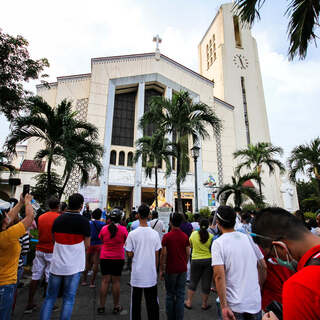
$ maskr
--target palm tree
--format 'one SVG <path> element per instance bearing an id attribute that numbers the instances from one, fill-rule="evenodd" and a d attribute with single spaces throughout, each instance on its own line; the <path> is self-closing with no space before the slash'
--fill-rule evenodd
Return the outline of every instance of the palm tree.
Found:
<path id="1" fill-rule="evenodd" d="M 308 46 L 311 41 L 315 41 L 318 37 L 315 33 L 315 28 L 319 26 L 319 19 L 320 7 L 319 0 L 294 0 L 289 2 L 288 7 L 285 14 L 289 16 L 288 32 L 289 42 L 289 52 L 288 50 L 289 59 L 292 60 L 295 56 L 299 56 L 300 60 L 306 57 Z M 236 0 L 234 4 L 234 9 L 243 22 L 247 23 L 251 26 L 254 22 L 256 18 L 260 19 L 259 11 L 266 0 Z"/>
<path id="2" fill-rule="evenodd" d="M 95 143 L 98 136 L 98 130 L 94 125 L 76 119 L 77 112 L 72 111 L 72 104 L 65 99 L 55 108 L 51 108 L 41 97 L 37 96 L 29 99 L 30 107 L 30 113 L 26 115 L 17 117 L 12 123 L 13 129 L 6 142 L 6 147 L 9 152 L 14 153 L 16 145 L 31 138 L 39 140 L 44 144 L 43 148 L 38 151 L 35 157 L 36 160 L 47 159 L 48 163 L 47 168 L 47 187 L 48 197 L 52 194 L 53 190 L 52 185 L 51 172 L 53 164 L 59 164 L 61 160 L 65 160 L 67 165 L 71 154 L 75 155 L 75 151 L 81 144 L 79 139 L 84 136 L 86 137 L 84 144 L 87 144 L 91 142 Z"/>
<path id="3" fill-rule="evenodd" d="M 63 157 L 65 161 L 65 166 L 63 175 L 64 181 L 62 186 L 58 193 L 60 200 L 73 170 L 79 169 L 81 174 L 80 186 L 87 183 L 89 179 L 89 171 L 92 169 L 96 170 L 97 177 L 100 175 L 103 167 L 101 161 L 103 154 L 104 150 L 102 146 L 98 143 L 91 140 L 91 136 L 88 132 L 84 131 L 79 134 L 72 136 L 72 147 L 67 143 L 64 149 Z"/>
<path id="4" fill-rule="evenodd" d="M 215 134 L 220 134 L 222 129 L 221 121 L 216 115 L 214 111 L 207 105 L 203 103 L 194 103 L 188 92 L 184 91 L 180 91 L 179 93 L 173 94 L 172 100 L 159 96 L 153 97 L 149 105 L 149 110 L 145 112 L 140 121 L 140 126 L 144 128 L 151 123 L 156 124 L 159 129 L 166 134 L 172 134 L 174 137 L 174 145 L 175 156 L 177 164 L 176 169 L 176 181 L 178 200 L 178 211 L 183 212 L 180 186 L 186 177 L 187 171 L 186 159 L 188 159 L 188 138 L 190 135 L 193 139 L 193 143 L 197 143 L 200 138 L 203 139 L 211 137 L 208 131 L 208 125 L 212 128 Z"/>
<path id="5" fill-rule="evenodd" d="M 261 204 L 263 201 L 263 199 L 259 193 L 253 188 L 248 187 L 244 186 L 244 183 L 249 180 L 259 181 L 259 177 L 256 173 L 253 173 L 242 176 L 236 175 L 232 177 L 232 183 L 223 185 L 220 189 L 217 195 L 217 198 L 220 202 L 220 198 L 223 202 L 227 202 L 228 198 L 232 195 L 234 196 L 234 203 L 236 207 L 240 207 L 244 201 L 246 197 L 249 198 L 257 205 Z"/>
<path id="6" fill-rule="evenodd" d="M 262 183 L 261 179 L 262 167 L 263 165 L 268 167 L 270 176 L 274 172 L 276 167 L 280 169 L 280 173 L 285 173 L 285 168 L 282 163 L 278 160 L 273 157 L 283 154 L 283 150 L 281 147 L 277 147 L 268 142 L 260 142 L 254 145 L 250 143 L 247 148 L 239 150 L 233 153 L 234 158 L 241 158 L 242 162 L 238 166 L 236 170 L 237 173 L 240 173 L 241 169 L 245 167 L 250 170 L 257 174 L 258 178 L 257 183 L 258 181 L 260 197 L 262 198 Z"/>
<path id="7" fill-rule="evenodd" d="M 151 136 L 145 136 L 137 140 L 136 143 L 137 149 L 134 157 L 134 161 L 137 162 L 140 157 L 146 162 L 145 171 L 146 177 L 151 178 L 153 170 L 155 174 L 155 193 L 154 193 L 156 204 L 156 208 L 158 208 L 158 169 L 160 164 L 165 160 L 166 168 L 166 177 L 171 173 L 171 169 L 170 158 L 173 154 L 172 148 L 172 144 L 164 135 L 161 131 L 157 131 Z"/>
<path id="8" fill-rule="evenodd" d="M 307 173 L 310 178 L 314 177 L 317 182 L 320 196 L 320 137 L 317 137 L 308 144 L 300 145 L 296 147 L 292 150 L 291 154 L 288 160 L 288 165 L 290 168 L 289 176 L 291 180 L 295 182 L 297 173 Z"/>

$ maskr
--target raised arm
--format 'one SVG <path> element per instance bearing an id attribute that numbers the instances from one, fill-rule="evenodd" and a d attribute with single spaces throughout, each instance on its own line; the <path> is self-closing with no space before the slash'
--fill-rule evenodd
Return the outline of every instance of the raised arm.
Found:
<path id="1" fill-rule="evenodd" d="M 7 216 L 9 217 L 10 221 L 14 221 L 18 214 L 21 210 L 21 208 L 22 208 L 25 201 L 25 200 L 22 195 L 21 193 L 20 198 L 20 199 L 18 203 L 8 212 Z"/>
<path id="2" fill-rule="evenodd" d="M 26 194 L 25 199 L 24 197 L 25 211 L 25 218 L 21 221 L 23 224 L 26 230 L 31 226 L 34 219 L 33 207 L 32 207 L 31 203 L 32 197 L 30 194 Z"/>

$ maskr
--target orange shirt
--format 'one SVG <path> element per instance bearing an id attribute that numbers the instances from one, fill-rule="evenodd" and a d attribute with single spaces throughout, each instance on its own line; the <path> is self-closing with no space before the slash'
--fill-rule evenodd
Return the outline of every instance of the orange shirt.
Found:
<path id="1" fill-rule="evenodd" d="M 54 245 L 52 233 L 52 227 L 55 220 L 61 214 L 58 212 L 50 212 L 50 211 L 41 215 L 38 220 L 38 225 L 39 241 L 36 247 L 37 250 L 47 253 L 52 253 Z"/>

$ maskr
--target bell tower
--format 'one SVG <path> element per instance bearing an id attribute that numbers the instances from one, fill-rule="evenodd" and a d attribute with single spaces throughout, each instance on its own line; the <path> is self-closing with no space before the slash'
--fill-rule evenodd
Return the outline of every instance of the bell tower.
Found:
<path id="1" fill-rule="evenodd" d="M 199 53 L 200 69 L 200 73 L 211 80 L 215 82 L 214 96 L 231 104 L 235 107 L 234 114 L 236 146 L 237 150 L 245 147 L 250 143 L 254 144 L 258 142 L 269 142 L 270 138 L 263 87 L 261 76 L 256 40 L 252 37 L 250 29 L 242 24 L 240 20 L 233 10 L 233 3 L 222 5 L 202 39 L 198 47 Z"/>

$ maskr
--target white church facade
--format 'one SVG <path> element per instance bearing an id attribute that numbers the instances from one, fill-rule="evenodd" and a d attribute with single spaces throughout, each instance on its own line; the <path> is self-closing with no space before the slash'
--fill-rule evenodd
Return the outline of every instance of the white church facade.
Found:
<path id="1" fill-rule="evenodd" d="M 250 143 L 269 142 L 270 138 L 257 47 L 249 29 L 242 28 L 236 16 L 232 12 L 232 4 L 222 5 L 198 47 L 200 68 L 199 73 L 193 71 L 157 51 L 152 53 L 96 58 L 91 59 L 91 73 L 59 77 L 55 83 L 51 83 L 49 88 L 42 85 L 37 85 L 37 94 L 42 96 L 53 108 L 66 98 L 72 101 L 78 117 L 94 124 L 99 129 L 99 142 L 104 146 L 103 171 L 101 176 L 92 180 L 90 184 L 84 188 L 80 188 L 78 172 L 74 172 L 66 190 L 68 194 L 81 190 L 92 206 L 108 207 L 121 206 L 128 210 L 142 202 L 152 202 L 154 189 L 154 179 L 146 178 L 141 160 L 134 164 L 135 141 L 143 135 L 143 131 L 138 127 L 138 121 L 148 107 L 149 98 L 156 95 L 162 95 L 170 99 L 174 93 L 183 90 L 188 91 L 195 102 L 200 101 L 214 109 L 217 115 L 223 122 L 222 136 L 216 137 L 210 132 L 210 139 L 201 141 L 199 158 L 197 163 L 199 207 L 215 206 L 213 189 L 208 187 L 208 182 L 213 177 L 218 186 L 230 182 L 237 164 L 232 155 L 237 149 L 246 147 Z M 263 192 L 269 205 L 284 206 L 280 191 L 281 182 L 278 174 L 271 176 L 266 172 L 263 177 Z M 174 207 L 176 195 L 175 178 L 174 172 L 166 179 L 164 163 L 159 176 L 159 186 L 166 201 Z M 191 209 L 194 205 L 195 183 L 194 166 L 191 160 L 190 171 L 181 187 L 185 209 Z M 39 142 L 29 141 L 23 159 L 32 159 L 40 147 Z M 22 183 L 36 184 L 32 178 L 35 173 L 24 173 Z M 297 198 L 294 192 L 293 207 L 297 209 Z M 62 170 L 58 166 L 57 173 Z"/>

